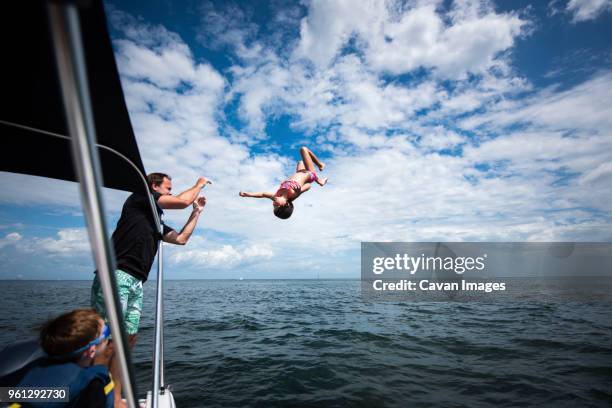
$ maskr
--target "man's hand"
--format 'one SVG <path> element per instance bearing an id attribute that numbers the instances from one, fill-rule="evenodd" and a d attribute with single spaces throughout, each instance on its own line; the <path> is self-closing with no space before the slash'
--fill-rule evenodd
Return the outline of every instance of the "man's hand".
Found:
<path id="1" fill-rule="evenodd" d="M 199 213 L 201 213 L 203 210 L 206 203 L 206 198 L 202 196 L 196 199 L 193 204 L 193 209 Z"/>
<path id="2" fill-rule="evenodd" d="M 212 182 L 205 177 L 201 176 L 202 177 L 199 177 L 196 183 L 196 184 L 199 188 L 203 188 L 206 184 L 212 184 Z"/>
<path id="3" fill-rule="evenodd" d="M 194 230 L 198 220 L 200 214 L 203 210 L 206 203 L 206 198 L 202 196 L 197 198 L 196 198 L 192 205 L 193 206 L 193 210 L 187 222 L 183 228 L 182 228 L 180 233 L 178 233 L 174 230 L 172 230 L 163 236 L 163 241 L 169 243 L 177 245 L 185 245 L 188 241 Z"/>

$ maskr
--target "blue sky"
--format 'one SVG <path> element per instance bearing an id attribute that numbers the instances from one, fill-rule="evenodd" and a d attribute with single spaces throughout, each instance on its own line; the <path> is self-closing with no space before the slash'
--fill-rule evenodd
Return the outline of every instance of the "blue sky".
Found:
<path id="1" fill-rule="evenodd" d="M 175 191 L 190 187 L 201 174 L 215 181 L 204 192 L 209 202 L 193 238 L 186 247 L 168 248 L 167 269 L 169 278 L 358 278 L 360 241 L 612 241 L 612 203 L 612 0 L 560 1 L 320 1 L 219 2 L 195 1 L 106 2 L 109 26 L 129 110 L 146 169 L 172 174 Z M 0 279 L 90 279 L 93 267 L 75 184 L 0 172 Z M 326 161 L 330 183 L 324 188 L 315 187 L 297 201 L 294 217 L 284 222 L 273 217 L 270 202 L 237 197 L 240 190 L 271 191 L 294 170 L 300 145 L 308 145 Z M 126 193 L 105 190 L 109 229 L 113 229 Z M 167 211 L 166 222 L 180 229 L 189 214 L 185 211 Z"/>

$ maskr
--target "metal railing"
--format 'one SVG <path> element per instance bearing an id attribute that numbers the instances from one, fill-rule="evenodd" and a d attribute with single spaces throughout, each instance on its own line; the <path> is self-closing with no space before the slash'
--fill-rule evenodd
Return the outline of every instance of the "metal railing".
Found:
<path id="1" fill-rule="evenodd" d="M 164 363 L 163 352 L 163 241 L 160 240 L 158 252 L 157 296 L 156 303 L 155 328 L 154 364 L 153 388 L 152 393 L 153 408 L 157 408 L 159 405 L 159 395 L 164 392 L 164 372 L 163 367 Z"/>
<path id="2" fill-rule="evenodd" d="M 98 154 L 96 146 L 111 150 L 135 167 L 129 159 L 115 150 L 96 143 L 95 127 L 87 78 L 85 57 L 82 44 L 80 22 L 77 8 L 74 4 L 50 2 L 49 7 L 49 17 L 69 132 L 71 146 L 76 172 L 78 176 L 82 201 L 98 274 L 104 295 L 105 304 L 115 344 L 116 357 L 119 363 L 123 389 L 128 406 L 134 408 L 138 406 L 136 398 L 136 389 L 126 334 L 123 327 L 123 318 L 117 293 L 115 278 L 115 258 L 106 229 L 104 206 L 101 196 L 102 179 Z M 153 407 L 157 408 L 159 404 L 159 395 L 164 392 L 165 383 L 164 374 L 163 321 L 163 246 L 161 240 L 159 244 L 155 327 Z M 151 194 L 147 194 L 155 224 L 161 235 L 163 231 L 156 204 Z M 146 186 L 148 193 L 148 184 L 138 169 L 136 168 Z"/>

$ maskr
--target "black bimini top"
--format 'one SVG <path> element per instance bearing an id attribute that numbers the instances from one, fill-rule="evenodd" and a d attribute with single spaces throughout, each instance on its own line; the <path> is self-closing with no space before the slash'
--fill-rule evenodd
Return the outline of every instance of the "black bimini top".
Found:
<path id="1" fill-rule="evenodd" d="M 47 12 L 47 2 L 39 0 L 11 1 L 4 3 L 0 15 L 0 37 L 2 56 L 0 83 L 0 136 L 2 140 L 2 157 L 0 161 L 0 171 L 20 173 L 73 181 L 77 181 L 72 163 L 69 140 L 47 135 L 37 130 L 68 136 L 68 131 L 54 54 Z M 102 0 L 76 1 L 79 7 L 90 94 L 96 129 L 97 143 L 117 151 L 128 158 L 137 168 L 138 172 L 122 158 L 106 149 L 98 148 L 105 187 L 141 193 L 145 188 L 141 177 L 145 172 L 128 114 L 107 27 Z"/>

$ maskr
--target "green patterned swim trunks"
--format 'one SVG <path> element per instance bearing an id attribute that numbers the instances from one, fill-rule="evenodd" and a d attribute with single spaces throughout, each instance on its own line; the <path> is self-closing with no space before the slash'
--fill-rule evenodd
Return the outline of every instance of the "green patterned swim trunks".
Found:
<path id="1" fill-rule="evenodd" d="M 116 270 L 115 273 L 116 280 L 122 312 L 124 317 L 127 334 L 136 334 L 138 331 L 143 302 L 143 290 L 142 281 L 121 270 Z M 108 323 L 103 294 L 98 276 L 96 273 L 91 290 L 91 305 Z"/>

